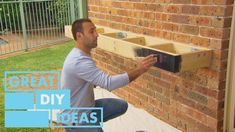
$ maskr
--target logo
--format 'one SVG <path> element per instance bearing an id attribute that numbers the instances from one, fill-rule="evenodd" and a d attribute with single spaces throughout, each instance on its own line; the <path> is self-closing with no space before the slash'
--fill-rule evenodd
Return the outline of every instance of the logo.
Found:
<path id="1" fill-rule="evenodd" d="M 44 128 L 98 128 L 103 126 L 103 109 L 98 107 L 89 107 L 75 108 L 70 106 L 70 89 L 60 89 L 60 72 L 40 71 L 6 71 L 4 75 L 4 81 L 5 103 L 5 128 L 33 128 L 37 127 Z"/>

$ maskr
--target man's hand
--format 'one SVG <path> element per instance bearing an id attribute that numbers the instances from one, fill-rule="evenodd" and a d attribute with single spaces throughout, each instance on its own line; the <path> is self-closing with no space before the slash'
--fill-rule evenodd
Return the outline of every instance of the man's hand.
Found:
<path id="1" fill-rule="evenodd" d="M 137 69 L 138 69 L 144 72 L 145 72 L 152 66 L 157 62 L 157 57 L 156 56 L 152 54 L 153 55 L 150 55 L 146 57 L 141 57 L 139 61 L 138 60 Z"/>
<path id="2" fill-rule="evenodd" d="M 136 68 L 128 72 L 129 80 L 130 82 L 134 80 L 138 77 L 145 72 L 152 66 L 157 62 L 157 57 L 154 55 L 150 55 L 146 57 L 142 57 L 138 59 L 138 63 Z"/>

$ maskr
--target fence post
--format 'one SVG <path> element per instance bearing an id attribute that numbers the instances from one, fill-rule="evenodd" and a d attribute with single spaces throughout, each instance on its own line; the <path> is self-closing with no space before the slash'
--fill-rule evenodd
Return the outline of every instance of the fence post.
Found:
<path id="1" fill-rule="evenodd" d="M 27 37 L 26 30 L 25 20 L 23 6 L 23 1 L 22 0 L 18 0 L 20 1 L 20 12 L 21 22 L 23 34 L 24 41 L 25 47 L 25 51 L 29 50 L 28 49 Z"/>
<path id="2" fill-rule="evenodd" d="M 87 10 L 87 0 L 79 0 L 79 18 L 86 18 L 88 17 L 87 13 L 88 15 Z"/>
<path id="3" fill-rule="evenodd" d="M 70 6 L 71 16 L 71 20 L 72 22 L 75 21 L 75 15 L 74 4 L 74 0 L 70 0 Z"/>

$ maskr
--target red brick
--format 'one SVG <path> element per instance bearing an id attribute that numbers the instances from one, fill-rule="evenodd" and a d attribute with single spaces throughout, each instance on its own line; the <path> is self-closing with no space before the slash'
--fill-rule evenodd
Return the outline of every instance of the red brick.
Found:
<path id="1" fill-rule="evenodd" d="M 212 53 L 213 58 L 214 59 L 223 60 L 228 58 L 228 49 L 224 49 L 226 50 L 213 50 L 213 53 L 212 51 L 213 54 Z"/>
<path id="2" fill-rule="evenodd" d="M 161 74 L 161 78 L 165 81 L 171 83 L 171 84 L 176 82 L 177 80 L 177 76 L 169 73 L 170 72 L 162 72 Z"/>
<path id="3" fill-rule="evenodd" d="M 142 91 L 139 91 L 145 94 L 149 97 L 155 97 L 155 91 L 154 90 L 147 87 L 140 89 Z"/>
<path id="4" fill-rule="evenodd" d="M 163 95 L 166 97 L 170 98 L 170 89 L 168 88 L 163 88 Z"/>
<path id="5" fill-rule="evenodd" d="M 204 47 L 209 47 L 210 41 L 210 39 L 208 38 L 206 38 L 194 36 L 193 38 L 192 36 L 191 42 L 196 45 Z"/>
<path id="6" fill-rule="evenodd" d="M 207 107 L 207 106 L 199 104 L 198 102 L 196 105 L 196 109 L 205 114 L 212 117 L 216 118 L 217 116 L 217 115 L 216 111 L 212 110 L 212 109 Z"/>
<path id="7" fill-rule="evenodd" d="M 155 14 L 152 12 L 144 12 L 144 17 L 145 19 L 149 19 L 154 20 L 155 18 Z"/>
<path id="8" fill-rule="evenodd" d="M 112 56 L 112 59 L 117 62 L 121 64 L 125 63 L 124 62 L 124 59 L 120 56 Z"/>
<path id="9" fill-rule="evenodd" d="M 164 8 L 164 5 L 162 4 L 157 4 L 156 7 L 156 12 L 163 12 Z"/>
<path id="10" fill-rule="evenodd" d="M 190 17 L 185 15 L 172 15 L 169 17 L 169 21 L 171 22 L 185 24 L 189 24 L 190 21 Z"/>
<path id="11" fill-rule="evenodd" d="M 155 91 L 155 96 L 154 97 L 160 101 L 165 104 L 170 105 L 170 98 L 167 97 L 163 95 L 156 92 Z"/>
<path id="12" fill-rule="evenodd" d="M 163 7 L 165 7 L 161 4 L 156 4 L 150 3 L 152 4 L 146 4 L 146 10 L 152 11 L 155 12 L 162 12 L 163 11 Z M 145 1 L 145 3 L 146 3 L 146 2 Z"/>
<path id="13" fill-rule="evenodd" d="M 164 22 L 160 21 L 155 21 L 155 29 L 158 30 L 162 30 L 162 23 Z"/>
<path id="14" fill-rule="evenodd" d="M 230 36 L 230 29 L 225 29 L 215 28 L 201 27 L 200 30 L 200 35 L 202 36 L 214 38 L 228 39 Z"/>
<path id="15" fill-rule="evenodd" d="M 173 37 L 175 41 L 186 43 L 190 43 L 191 41 L 191 37 L 190 36 L 185 34 L 181 34 L 177 33 L 176 35 L 175 33 Z"/>
<path id="16" fill-rule="evenodd" d="M 227 60 L 221 60 L 223 61 L 216 59 L 212 59 L 211 63 L 210 68 L 216 71 L 224 70 L 227 69 Z"/>
<path id="17" fill-rule="evenodd" d="M 129 97 L 129 102 L 134 105 L 138 107 L 141 105 L 141 100 L 137 97 L 133 95 L 130 94 Z"/>
<path id="18" fill-rule="evenodd" d="M 196 120 L 183 113 L 179 111 L 177 114 L 178 117 L 177 128 L 179 128 L 184 131 L 190 131 L 195 129 L 193 128 L 194 129 L 190 129 L 189 130 L 188 125 L 194 125 L 195 127 L 196 121 Z"/>
<path id="19" fill-rule="evenodd" d="M 119 13 L 117 13 L 119 9 L 115 8 L 111 8 L 111 10 L 109 7 L 109 14 L 112 15 L 117 15 Z"/>
<path id="20" fill-rule="evenodd" d="M 172 126 L 176 128 L 177 126 L 177 121 L 178 117 L 169 113 L 169 122 Z"/>
<path id="21" fill-rule="evenodd" d="M 156 0 L 153 2 L 160 3 L 172 3 L 172 0 Z M 142 0 L 144 1 L 146 0 Z"/>
<path id="22" fill-rule="evenodd" d="M 155 33 L 155 36 L 162 38 L 169 39 L 170 41 L 173 37 L 173 33 L 172 32 L 162 31 L 158 31 L 158 29 Z"/>
<path id="23" fill-rule="evenodd" d="M 213 19 L 212 22 L 212 26 L 215 27 L 223 28 L 224 27 L 231 27 L 231 24 L 232 18 L 225 18 L 217 17 Z"/>
<path id="24" fill-rule="evenodd" d="M 171 23 L 162 23 L 162 29 L 166 30 L 171 31 L 177 32 L 179 28 L 179 25 Z"/>
<path id="25" fill-rule="evenodd" d="M 100 2 L 100 6 L 112 7 L 112 2 L 110 1 L 105 1 L 101 0 Z M 97 0 L 95 0 L 95 1 L 96 1 Z M 89 5 L 89 4 L 88 3 L 88 5 Z"/>
<path id="26" fill-rule="evenodd" d="M 148 10 L 153 12 L 156 11 L 157 7 L 156 8 L 156 4 L 150 3 L 151 4 L 146 4 L 147 11 Z"/>
<path id="27" fill-rule="evenodd" d="M 191 16 L 190 19 L 190 24 L 192 24 L 202 26 L 211 26 L 212 18 L 211 17 L 199 16 Z"/>
<path id="28" fill-rule="evenodd" d="M 215 131 L 217 129 L 218 121 L 218 120 L 209 116 L 207 118 L 207 126 L 214 129 Z"/>
<path id="29" fill-rule="evenodd" d="M 146 103 L 141 103 L 141 107 L 143 107 L 146 111 L 150 113 L 154 113 L 154 108 L 155 108 L 153 104 L 149 103 L 148 103 L 144 102 Z"/>
<path id="30" fill-rule="evenodd" d="M 215 39 L 211 39 L 209 48 L 216 49 L 228 49 L 229 45 L 229 40 L 223 40 Z"/>
<path id="31" fill-rule="evenodd" d="M 200 15 L 216 16 L 231 16 L 232 12 L 231 11 L 231 7 L 217 6 L 201 6 L 200 9 Z"/>
<path id="32" fill-rule="evenodd" d="M 180 32 L 188 34 L 197 35 L 198 35 L 199 31 L 199 27 L 197 26 L 185 25 L 181 25 L 180 28 Z"/>
<path id="33" fill-rule="evenodd" d="M 205 95 L 208 95 L 208 89 L 209 88 L 205 87 L 199 85 L 195 85 L 193 88 L 193 90 Z"/>
<path id="34" fill-rule="evenodd" d="M 214 4 L 223 5 L 228 5 L 233 4 L 234 0 L 214 0 Z"/>
<path id="35" fill-rule="evenodd" d="M 142 33 L 142 34 L 151 36 L 155 36 L 155 30 L 151 28 L 142 28 L 144 29 Z"/>
<path id="36" fill-rule="evenodd" d="M 233 12 L 233 6 L 227 6 L 225 9 L 224 17 L 225 16 L 232 16 Z"/>
<path id="37" fill-rule="evenodd" d="M 165 12 L 172 13 L 180 13 L 181 11 L 181 6 L 179 5 L 167 5 L 165 8 Z"/>
<path id="38" fill-rule="evenodd" d="M 119 8 L 123 7 L 121 6 L 121 2 L 115 1 L 112 2 L 112 7 Z"/>
<path id="39" fill-rule="evenodd" d="M 193 0 L 173 0 L 173 3 L 176 4 L 191 4 L 191 1 Z"/>
<path id="40" fill-rule="evenodd" d="M 189 14 L 199 14 L 199 6 L 191 6 L 185 5 L 183 6 L 182 7 L 182 13 Z"/>
<path id="41" fill-rule="evenodd" d="M 193 110 L 190 115 L 194 118 L 192 119 L 195 119 L 201 123 L 203 123 L 207 122 L 207 115 L 202 113 L 195 110 Z"/>
<path id="42" fill-rule="evenodd" d="M 189 92 L 187 94 L 188 98 L 189 98 L 195 101 L 205 105 L 208 103 L 208 98 L 204 95 L 198 93 L 191 90 L 189 90 Z"/>
<path id="43" fill-rule="evenodd" d="M 168 21 L 170 19 L 170 15 L 168 14 L 162 14 L 161 16 L 161 20 L 164 21 Z"/>
<path id="44" fill-rule="evenodd" d="M 213 4 L 213 0 L 192 0 L 192 4 L 196 4 L 205 5 L 209 5 Z"/>
<path id="45" fill-rule="evenodd" d="M 134 4 L 133 3 L 134 9 L 141 10 L 145 10 L 145 6 L 144 3 L 135 3 Z"/>
<path id="46" fill-rule="evenodd" d="M 140 92 L 136 89 L 134 88 L 130 88 L 131 92 L 131 94 L 132 94 L 142 100 L 140 101 L 143 102 L 147 102 L 148 100 L 148 95 L 144 94 L 145 93 Z"/>
<path id="47" fill-rule="evenodd" d="M 177 107 L 177 108 L 179 111 L 180 112 L 181 112 L 190 116 L 192 113 L 193 108 L 192 110 L 192 108 L 186 105 L 182 104 L 178 104 Z"/>
<path id="48" fill-rule="evenodd" d="M 148 71 L 149 74 L 155 77 L 160 78 L 161 78 L 161 74 L 160 70 L 155 67 L 151 67 Z"/>
<path id="49" fill-rule="evenodd" d="M 216 132 L 216 130 L 214 130 L 211 128 L 205 125 L 207 124 L 204 123 L 198 123 L 197 122 L 196 127 L 194 131 L 195 132 L 200 132 L 198 131 L 203 132 Z"/>
<path id="50" fill-rule="evenodd" d="M 150 97 L 149 98 L 148 103 L 149 103 L 155 107 L 159 108 L 157 109 L 162 109 L 162 102 L 154 98 Z"/>
<path id="51" fill-rule="evenodd" d="M 222 109 L 219 107 L 219 103 L 218 100 L 213 98 L 209 98 L 208 101 L 207 107 L 208 107 L 216 111 L 219 109 Z"/>
<path id="52" fill-rule="evenodd" d="M 156 78 L 155 77 L 154 83 L 156 83 L 156 84 L 165 88 L 170 88 L 170 83 L 167 82 L 163 80 Z"/>
<path id="53" fill-rule="evenodd" d="M 117 11 L 117 15 L 124 16 L 128 16 L 128 14 L 127 10 L 122 9 L 118 9 Z M 115 17 L 116 17 L 116 16 L 115 15 Z"/>
<path id="54" fill-rule="evenodd" d="M 122 1 L 121 4 L 121 8 L 128 9 L 133 9 L 134 5 L 132 2 L 126 2 Z"/>
<path id="55" fill-rule="evenodd" d="M 175 97 L 177 100 L 178 101 L 183 104 L 184 104 L 193 108 L 197 105 L 196 104 L 194 101 L 188 99 L 181 96 L 176 95 Z"/>

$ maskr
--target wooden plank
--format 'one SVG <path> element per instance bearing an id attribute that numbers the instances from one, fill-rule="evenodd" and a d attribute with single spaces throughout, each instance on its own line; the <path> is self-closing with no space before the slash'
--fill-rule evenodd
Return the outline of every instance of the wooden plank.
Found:
<path id="1" fill-rule="evenodd" d="M 125 57 L 134 59 L 137 57 L 146 56 L 150 54 L 157 54 L 159 60 L 155 65 L 155 66 L 171 72 L 177 72 L 191 70 L 203 67 L 207 67 L 210 65 L 212 53 L 210 49 L 205 48 L 201 47 L 188 45 L 170 41 L 167 41 L 162 39 L 150 37 L 144 35 L 140 35 L 132 33 L 117 30 L 108 28 L 98 27 L 96 31 L 100 33 L 98 40 L 98 47 L 105 50 L 118 54 Z M 71 26 L 65 27 L 65 32 L 66 36 L 72 38 L 71 31 Z"/>
<path id="2" fill-rule="evenodd" d="M 104 28 L 96 28 L 96 32 L 99 33 L 104 33 L 105 32 Z"/>
<path id="3" fill-rule="evenodd" d="M 145 44 L 145 38 L 143 37 L 136 37 L 134 38 L 125 38 L 122 40 L 130 42 L 137 44 L 142 45 L 144 46 Z"/>
<path id="4" fill-rule="evenodd" d="M 212 51 L 201 51 L 199 52 L 190 53 L 181 55 L 181 59 L 182 59 L 180 71 L 186 71 L 193 70 L 203 67 L 208 67 L 210 65 L 211 61 Z"/>

